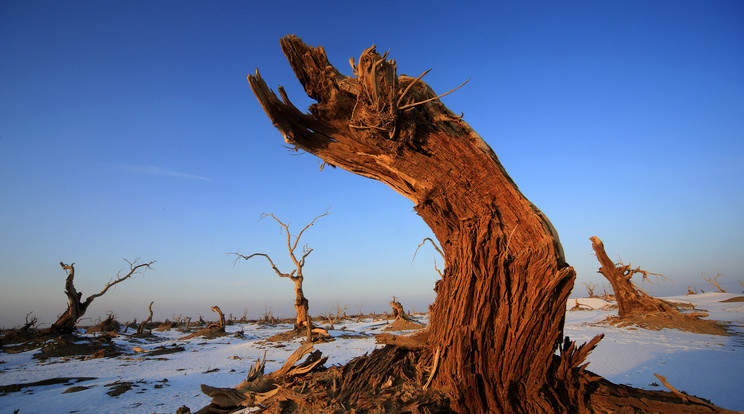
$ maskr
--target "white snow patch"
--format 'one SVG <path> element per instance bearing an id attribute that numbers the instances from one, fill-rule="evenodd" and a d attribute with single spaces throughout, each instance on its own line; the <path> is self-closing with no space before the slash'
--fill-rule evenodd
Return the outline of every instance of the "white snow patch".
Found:
<path id="1" fill-rule="evenodd" d="M 254 323 L 227 327 L 229 333 L 243 331 L 243 337 L 228 336 L 209 340 L 196 338 L 184 341 L 177 340 L 185 334 L 176 330 L 154 333 L 160 339 L 156 342 L 132 341 L 123 335 L 114 340 L 130 352 L 121 357 L 86 360 L 55 358 L 42 362 L 32 357 L 35 351 L 14 354 L 0 353 L 0 385 L 34 382 L 55 377 L 96 377 L 84 382 L 31 387 L 0 396 L 0 414 L 20 409 L 20 413 L 171 413 L 184 404 L 195 411 L 210 403 L 210 398 L 200 392 L 200 383 L 223 388 L 235 386 L 245 378 L 251 365 L 266 352 L 266 373 L 277 370 L 303 339 L 282 343 L 266 343 L 265 338 L 291 329 L 291 325 L 263 326 Z M 664 298 L 671 301 L 691 303 L 710 314 L 710 318 L 727 322 L 734 335 L 728 337 L 696 334 L 670 330 L 652 331 L 629 327 L 596 326 L 591 324 L 618 313 L 607 308 L 608 302 L 595 298 L 579 298 L 579 303 L 591 310 L 566 312 L 565 334 L 581 344 L 604 332 L 605 337 L 589 357 L 589 369 L 611 381 L 646 389 L 664 389 L 652 373 L 663 375 L 675 387 L 729 409 L 744 410 L 744 394 L 740 390 L 744 368 L 744 302 L 720 302 L 738 295 L 706 292 L 705 294 Z M 327 365 L 340 364 L 378 348 L 373 335 L 381 332 L 387 323 L 367 319 L 359 322 L 347 321 L 336 324 L 330 332 L 336 341 L 314 345 L 329 358 Z M 174 344 L 184 347 L 185 351 L 152 357 L 136 352 L 131 348 L 139 347 L 147 351 Z M 111 388 L 105 385 L 117 382 L 134 382 L 134 389 L 115 397 L 106 394 Z M 90 388 L 74 393 L 62 393 L 73 386 L 85 386 Z M 573 308 L 575 299 L 569 299 L 567 309 Z"/>

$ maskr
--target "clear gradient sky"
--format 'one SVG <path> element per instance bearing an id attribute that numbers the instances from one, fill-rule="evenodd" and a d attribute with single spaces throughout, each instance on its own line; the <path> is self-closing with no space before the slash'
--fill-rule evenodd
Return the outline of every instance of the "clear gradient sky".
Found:
<path id="1" fill-rule="evenodd" d="M 441 94 L 471 77 L 468 85 L 442 99 L 490 144 L 525 195 L 547 214 L 559 232 L 568 260 L 579 272 L 574 296 L 586 294 L 582 281 L 604 286 L 588 238 L 594 234 L 604 240 L 609 255 L 667 276 L 673 281 L 645 288 L 658 295 L 685 294 L 688 285 L 710 290 L 700 273 L 722 273 L 721 283 L 731 291 L 741 291 L 744 269 L 744 3 L 736 1 L 451 2 L 379 2 L 3 1 L 0 9 L 0 326 L 16 326 L 32 310 L 46 326 L 66 307 L 60 261 L 76 263 L 78 289 L 86 296 L 97 291 L 131 259 L 158 260 L 151 271 L 117 287 L 95 301 L 89 312 L 94 319 L 112 310 L 122 320 L 145 317 L 151 300 L 157 320 L 176 314 L 212 316 L 209 307 L 217 304 L 228 314 L 259 316 L 269 305 L 277 316 L 292 315 L 292 283 L 275 276 L 264 259 L 234 264 L 227 252 L 269 253 L 284 272 L 290 265 L 278 225 L 259 217 L 269 211 L 298 229 L 330 207 L 332 212 L 304 235 L 314 252 L 307 258 L 305 290 L 313 314 L 328 313 L 337 303 L 352 313 L 387 310 L 391 295 L 397 295 L 406 307 L 421 311 L 434 299 L 434 249 L 424 247 L 411 264 L 417 244 L 432 233 L 412 209 L 411 202 L 380 183 L 329 167 L 321 171 L 314 156 L 290 153 L 253 96 L 245 76 L 259 67 L 269 86 L 283 85 L 298 108 L 310 104 L 280 50 L 279 37 L 294 33 L 311 45 L 324 45 L 332 63 L 349 75 L 348 59 L 374 43 L 398 62 L 399 72 L 414 76 L 433 67 L 424 80 Z"/>

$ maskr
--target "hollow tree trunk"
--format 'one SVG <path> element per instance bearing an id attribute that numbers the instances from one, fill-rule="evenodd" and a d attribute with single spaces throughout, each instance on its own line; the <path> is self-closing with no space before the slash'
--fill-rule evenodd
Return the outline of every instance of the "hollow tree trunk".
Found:
<path id="1" fill-rule="evenodd" d="M 416 210 L 436 235 L 444 252 L 445 272 L 434 288 L 437 294 L 431 313 L 429 347 L 441 350 L 441 361 L 432 387 L 448 393 L 453 409 L 462 412 L 539 412 L 585 410 L 589 384 L 597 380 L 578 366 L 599 338 L 579 351 L 567 340 L 559 358 L 554 353 L 562 342 L 566 305 L 576 272 L 566 264 L 558 237 L 548 219 L 523 196 L 486 142 L 461 119 L 446 108 L 424 82 L 404 75 L 397 76 L 395 62 L 379 55 L 373 47 L 363 51 L 357 66 L 351 61 L 355 77 L 344 76 L 328 62 L 323 48 L 309 47 L 294 35 L 281 39 L 281 47 L 307 94 L 317 101 L 306 115 L 293 106 L 280 86 L 281 101 L 258 75 L 248 77 L 254 94 L 287 143 L 321 158 L 326 163 L 385 183 L 414 202 Z"/>

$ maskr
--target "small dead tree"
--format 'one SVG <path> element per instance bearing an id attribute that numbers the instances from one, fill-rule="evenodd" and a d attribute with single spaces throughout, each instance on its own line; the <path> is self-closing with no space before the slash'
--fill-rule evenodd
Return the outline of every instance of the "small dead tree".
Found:
<path id="1" fill-rule="evenodd" d="M 225 317 L 223 313 L 219 307 L 215 305 L 210 308 L 214 312 L 218 313 L 219 317 L 219 322 L 214 324 L 210 324 L 207 328 L 208 329 L 212 329 L 220 331 L 224 331 L 225 330 L 226 322 Z"/>
<path id="2" fill-rule="evenodd" d="M 605 251 L 602 241 L 596 236 L 592 236 L 590 239 L 597 258 L 601 265 L 599 272 L 606 277 L 612 286 L 618 306 L 618 317 L 623 318 L 638 314 L 653 312 L 678 312 L 674 307 L 665 302 L 650 296 L 637 287 L 631 280 L 634 275 L 641 274 L 644 280 L 648 280 L 649 275 L 663 277 L 662 275 L 642 270 L 640 267 L 633 269 L 630 264 L 626 265 L 622 264 L 616 265 L 608 256 Z"/>
<path id="3" fill-rule="evenodd" d="M 295 268 L 289 273 L 285 273 L 280 271 L 269 256 L 263 253 L 255 253 L 246 256 L 239 253 L 231 253 L 237 256 L 236 261 L 240 259 L 248 260 L 254 257 L 261 256 L 265 257 L 269 262 L 272 268 L 278 276 L 290 279 L 295 284 L 295 293 L 296 297 L 295 301 L 296 317 L 295 330 L 301 330 L 306 325 L 309 313 L 309 302 L 304 295 L 302 287 L 304 279 L 303 270 L 307 256 L 314 250 L 306 245 L 302 246 L 302 255 L 298 258 L 295 252 L 299 245 L 300 240 L 305 231 L 315 224 L 316 220 L 331 213 L 327 210 L 324 214 L 317 216 L 308 224 L 294 237 L 290 234 L 289 224 L 286 224 L 270 213 L 264 213 L 261 218 L 271 217 L 279 224 L 286 235 L 288 252 Z"/>
<path id="4" fill-rule="evenodd" d="M 75 270 L 74 267 L 75 263 L 67 264 L 60 262 L 60 266 L 67 272 L 67 276 L 65 286 L 65 293 L 68 299 L 68 305 L 67 309 L 50 328 L 51 331 L 56 331 L 62 333 L 72 333 L 77 323 L 83 316 L 93 301 L 95 299 L 103 295 L 112 287 L 128 279 L 142 270 L 147 270 L 155 261 L 144 263 L 138 263 L 138 260 L 130 261 L 123 259 L 129 264 L 129 269 L 127 273 L 122 275 L 122 271 L 119 271 L 116 278 L 108 282 L 100 292 L 89 296 L 82 302 L 82 293 L 77 291 L 74 285 Z"/>
<path id="5" fill-rule="evenodd" d="M 149 311 L 149 316 L 140 324 L 138 328 L 137 333 L 139 335 L 143 334 L 143 332 L 146 326 L 152 319 L 153 315 L 152 306 L 155 302 L 153 300 L 149 305 L 148 309 Z"/>
<path id="6" fill-rule="evenodd" d="M 584 287 L 585 286 L 589 298 L 594 298 L 596 297 L 595 293 L 596 285 L 588 282 L 583 282 Z"/>
<path id="7" fill-rule="evenodd" d="M 30 319 L 29 318 L 33 313 L 34 312 L 30 312 L 26 314 L 25 320 L 25 324 L 19 329 L 22 331 L 27 332 L 34 329 L 34 328 L 38 323 L 38 318 L 34 316 Z"/>
<path id="8" fill-rule="evenodd" d="M 394 319 L 398 320 L 399 319 L 407 319 L 402 304 L 396 300 L 395 296 L 393 296 L 393 298 L 391 302 L 390 303 L 391 306 L 393 311 L 392 315 Z"/>
<path id="9" fill-rule="evenodd" d="M 717 272 L 715 276 L 706 277 L 705 273 L 701 273 L 701 275 L 702 279 L 710 283 L 714 286 L 715 286 L 718 291 L 722 293 L 726 293 L 726 291 L 719 285 L 718 280 L 723 275 L 719 273 L 721 272 Z"/>

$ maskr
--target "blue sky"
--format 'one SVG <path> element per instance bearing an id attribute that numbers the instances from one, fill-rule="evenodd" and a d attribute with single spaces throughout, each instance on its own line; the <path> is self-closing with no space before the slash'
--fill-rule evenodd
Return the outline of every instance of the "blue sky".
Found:
<path id="1" fill-rule="evenodd" d="M 579 273 L 574 295 L 584 295 L 583 281 L 604 286 L 588 238 L 594 234 L 603 239 L 610 255 L 673 279 L 659 286 L 643 285 L 655 294 L 683 294 L 689 285 L 711 290 L 700 274 L 722 273 L 723 286 L 737 292 L 744 277 L 744 190 L 744 5 L 739 1 L 507 2 L 378 2 L 374 5 L 337 2 L 223 2 L 5 1 L 0 3 L 0 179 L 3 194 L 0 206 L 0 326 L 18 325 L 31 310 L 47 325 L 65 308 L 61 262 L 76 262 L 78 288 L 86 295 L 96 292 L 131 259 L 158 260 L 151 271 L 121 285 L 95 301 L 89 312 L 95 319 L 110 310 L 124 320 L 146 316 L 147 305 L 153 300 L 156 320 L 179 314 L 210 316 L 209 306 L 220 305 L 226 313 L 260 315 L 269 305 L 276 315 L 292 315 L 292 283 L 276 277 L 264 260 L 234 264 L 227 252 L 267 252 L 285 272 L 290 264 L 278 225 L 259 216 L 270 211 L 297 230 L 330 207 L 332 214 L 319 220 L 303 237 L 315 250 L 307 259 L 305 289 L 313 314 L 327 313 L 338 304 L 352 313 L 387 310 L 392 294 L 420 312 L 432 301 L 436 275 L 432 248 L 422 249 L 411 264 L 417 244 L 431 234 L 409 201 L 382 184 L 332 168 L 321 170 L 315 157 L 289 152 L 250 91 L 246 76 L 258 67 L 270 86 L 283 85 L 298 108 L 309 104 L 279 48 L 279 37 L 294 33 L 311 45 L 324 45 L 332 63 L 349 75 L 348 59 L 374 43 L 398 62 L 399 72 L 415 76 L 432 67 L 425 79 L 440 94 L 471 78 L 466 86 L 442 99 L 490 144 L 525 195 L 546 213 L 560 233 L 568 260 Z"/>

